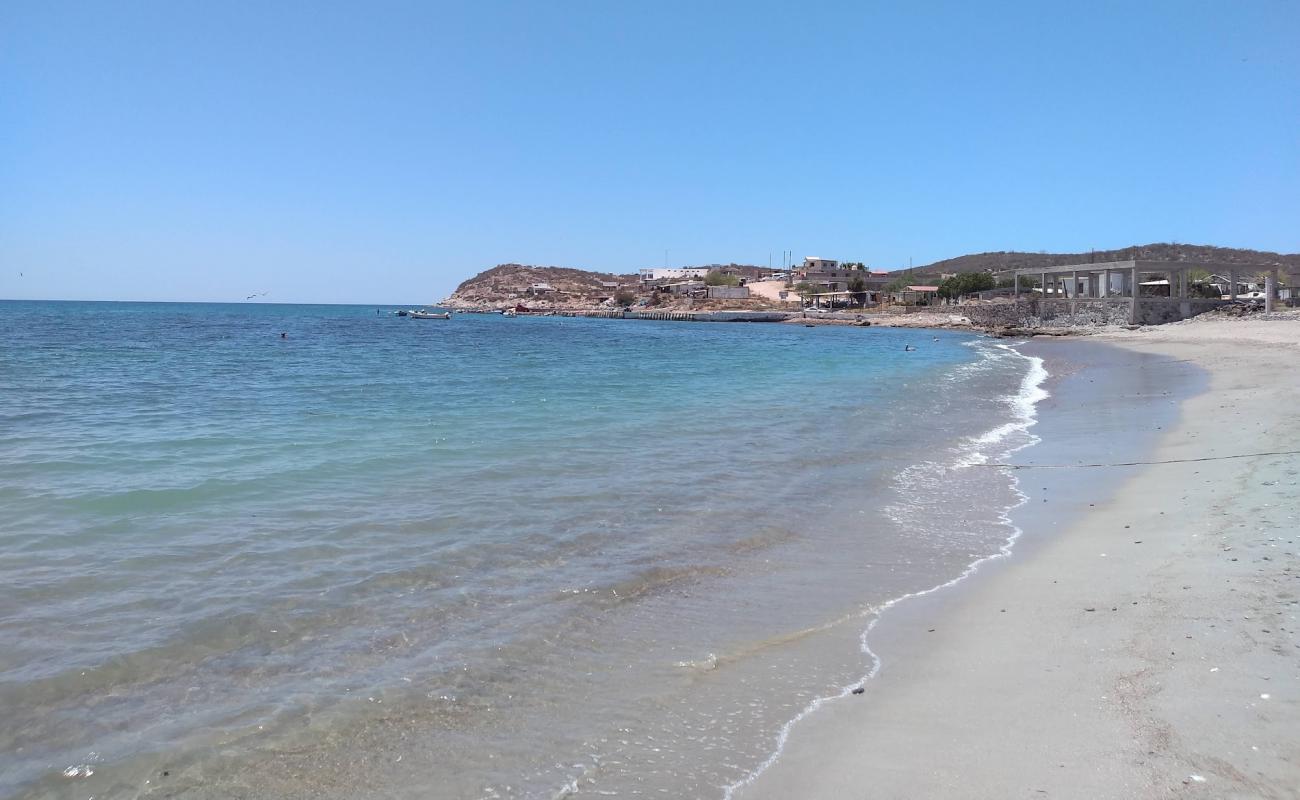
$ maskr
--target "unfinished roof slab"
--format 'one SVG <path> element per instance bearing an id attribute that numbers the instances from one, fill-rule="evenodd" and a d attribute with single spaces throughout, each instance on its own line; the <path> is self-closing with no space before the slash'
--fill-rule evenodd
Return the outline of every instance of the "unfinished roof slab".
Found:
<path id="1" fill-rule="evenodd" d="M 1212 262 L 1128 260 L 1120 261 L 1076 264 L 1046 267 L 1018 268 L 1012 271 L 1015 275 L 1034 276 L 1049 274 L 1101 272 L 1112 270 L 1136 269 L 1140 272 L 1183 272 L 1196 269 L 1222 273 L 1232 271 L 1244 273 L 1285 270 L 1285 266 L 1273 264 L 1255 264 Z"/>

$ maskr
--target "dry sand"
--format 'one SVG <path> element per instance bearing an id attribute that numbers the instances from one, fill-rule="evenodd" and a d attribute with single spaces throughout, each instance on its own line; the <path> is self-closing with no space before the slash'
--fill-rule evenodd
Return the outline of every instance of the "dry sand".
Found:
<path id="1" fill-rule="evenodd" d="M 1210 372 L 1210 389 L 1186 402 L 1177 428 L 1167 433 L 1152 460 L 1219 459 L 1138 467 L 1113 497 L 1099 502 L 1067 530 L 1040 539 L 955 587 L 903 602 L 885 615 L 870 637 L 883 666 L 862 694 L 833 700 L 795 725 L 780 759 L 735 795 L 739 798 L 1300 798 L 1300 455 L 1218 458 L 1227 455 L 1300 450 L 1300 321 L 1208 320 L 1105 335 L 1116 344 L 1193 361 Z"/>
<path id="2" fill-rule="evenodd" d="M 780 297 L 781 292 L 788 291 L 788 298 L 798 298 L 785 281 L 752 281 L 747 284 L 753 297 L 760 298 L 780 303 L 789 302 Z"/>

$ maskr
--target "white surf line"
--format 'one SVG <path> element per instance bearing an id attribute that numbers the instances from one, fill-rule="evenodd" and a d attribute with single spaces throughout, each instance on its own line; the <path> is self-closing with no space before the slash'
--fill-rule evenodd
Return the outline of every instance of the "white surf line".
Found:
<path id="1" fill-rule="evenodd" d="M 784 750 L 793 727 L 830 701 L 852 696 L 853 691 L 878 675 L 883 661 L 868 645 L 869 635 L 885 611 L 908 599 L 932 594 L 959 583 L 976 573 L 984 563 L 1012 555 L 1013 546 L 1024 532 L 1011 521 L 1011 512 L 1027 503 L 1029 496 L 1019 489 L 1019 479 L 1009 470 L 1013 490 L 1020 496 L 1020 501 L 1002 511 L 999 516 L 1002 523 L 1010 527 L 1011 531 L 996 552 L 973 561 L 955 578 L 929 588 L 901 595 L 873 608 L 868 613 L 875 614 L 860 636 L 860 647 L 872 666 L 862 678 L 841 688 L 839 692 L 816 698 L 797 715 L 782 726 L 777 735 L 775 749 L 767 759 L 746 776 L 724 788 L 723 800 L 733 800 L 737 792 L 755 781 L 776 762 Z M 1036 404 L 1051 395 L 1041 386 L 1049 376 L 1042 358 L 1025 355 L 1015 348 L 1025 342 L 998 344 L 994 346 L 1016 354 L 1031 364 L 1021 384 L 1021 391 L 1013 400 L 1024 417 L 1022 429 L 1026 430 L 1037 423 Z M 973 440 L 977 441 L 998 431 L 1009 430 L 1007 423 Z M 1038 443 L 1042 439 L 1035 439 L 1011 451 L 1015 452 Z"/>
<path id="2" fill-rule="evenodd" d="M 1300 455 L 1300 450 L 1265 452 L 1166 460 L 1105 463 L 1054 464 L 1031 464 L 983 463 L 974 466 L 998 467 L 1016 470 L 1031 469 L 1058 469 L 1157 465 L 1187 463 L 1193 463 L 1234 459 L 1274 456 Z"/>

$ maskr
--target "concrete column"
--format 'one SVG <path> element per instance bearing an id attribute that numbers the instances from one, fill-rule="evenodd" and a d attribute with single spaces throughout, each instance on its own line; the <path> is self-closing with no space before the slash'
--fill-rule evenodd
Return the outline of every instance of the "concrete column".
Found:
<path id="1" fill-rule="evenodd" d="M 1077 297 L 1078 291 L 1078 270 L 1071 272 L 1071 285 L 1067 293 L 1067 297 L 1074 299 Z"/>
<path id="2" fill-rule="evenodd" d="M 1274 310 L 1275 298 L 1277 291 L 1277 269 L 1269 271 L 1266 277 L 1265 284 L 1265 312 L 1271 312 Z"/>
<path id="3" fill-rule="evenodd" d="M 1237 279 L 1235 270 L 1231 270 L 1229 273 L 1230 288 L 1229 295 L 1229 299 L 1235 301 L 1237 298 Z"/>
<path id="4" fill-rule="evenodd" d="M 1043 272 L 1040 277 L 1040 287 L 1042 291 L 1043 299 L 1047 299 L 1047 291 L 1048 287 L 1047 280 L 1047 273 Z"/>
<path id="5" fill-rule="evenodd" d="M 1111 277 L 1111 271 L 1108 269 L 1104 271 L 1103 270 L 1101 282 L 1098 288 L 1098 297 L 1105 297 L 1109 296 Z"/>
<path id="6" fill-rule="evenodd" d="M 1138 269 L 1134 266 L 1130 271 L 1131 298 L 1130 313 L 1130 324 L 1137 324 L 1138 318 L 1138 304 L 1140 291 Z"/>
<path id="7" fill-rule="evenodd" d="M 1014 295 L 1018 298 L 1020 294 L 1020 277 L 1018 271 L 1014 276 L 1013 280 L 1014 284 Z"/>

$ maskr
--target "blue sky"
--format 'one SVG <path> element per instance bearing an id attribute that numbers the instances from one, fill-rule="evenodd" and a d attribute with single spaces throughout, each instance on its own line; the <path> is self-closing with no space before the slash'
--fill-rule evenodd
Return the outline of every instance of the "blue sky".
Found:
<path id="1" fill-rule="evenodd" d="M 1300 3 L 1287 1 L 1002 3 L 396 2 L 6 2 L 0 4 L 0 298 L 239 300 L 256 291 L 280 302 L 427 302 L 481 269 L 508 261 L 621 271 L 670 264 L 780 261 L 783 249 L 893 268 L 986 250 L 1083 251 L 1165 240 L 1300 252 Z"/>

